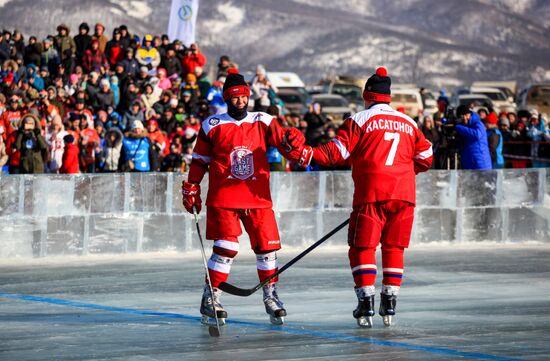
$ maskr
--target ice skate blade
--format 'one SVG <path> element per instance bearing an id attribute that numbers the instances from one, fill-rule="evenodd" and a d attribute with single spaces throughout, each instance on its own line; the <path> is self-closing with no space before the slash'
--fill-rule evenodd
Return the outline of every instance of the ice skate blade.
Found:
<path id="1" fill-rule="evenodd" d="M 276 325 L 283 325 L 284 323 L 284 317 L 275 317 L 271 315 L 270 316 L 270 320 L 271 324 Z"/>
<path id="2" fill-rule="evenodd" d="M 209 326 L 216 326 L 216 319 L 212 317 L 210 317 L 206 315 L 202 315 L 201 322 L 203 324 Z M 225 325 L 225 318 L 218 318 L 219 325 L 221 326 Z"/>
<path id="3" fill-rule="evenodd" d="M 373 317 L 371 316 L 362 316 L 358 318 L 357 319 L 357 325 L 363 328 L 372 328 L 373 326 Z"/>
<path id="4" fill-rule="evenodd" d="M 393 321 L 393 316 L 391 315 L 385 315 L 387 316 L 382 316 L 384 325 L 387 327 L 391 326 Z"/>

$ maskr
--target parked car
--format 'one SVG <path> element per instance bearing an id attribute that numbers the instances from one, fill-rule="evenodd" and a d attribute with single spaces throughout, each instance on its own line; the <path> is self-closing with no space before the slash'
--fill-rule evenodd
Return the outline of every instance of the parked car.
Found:
<path id="1" fill-rule="evenodd" d="M 472 83 L 472 87 L 477 88 L 481 87 L 485 87 L 496 88 L 500 90 L 506 95 L 509 102 L 514 103 L 517 92 L 517 81 L 476 81 Z"/>
<path id="2" fill-rule="evenodd" d="M 493 108 L 494 110 L 494 105 L 490 98 L 485 95 L 481 94 L 461 94 L 456 99 L 457 102 L 452 105 L 456 108 L 461 105 L 465 105 L 470 106 L 473 110 L 477 112 L 481 108 L 486 108 L 484 109 Z"/>
<path id="3" fill-rule="evenodd" d="M 534 84 L 523 89 L 518 96 L 518 106 L 522 109 L 530 109 L 534 108 L 540 113 L 550 114 L 550 83 L 540 83 L 538 84 Z"/>
<path id="4" fill-rule="evenodd" d="M 323 86 L 323 92 L 329 94 L 335 94 L 343 96 L 348 102 L 350 107 L 355 111 L 364 109 L 364 101 L 362 96 L 363 88 L 357 85 L 352 83 L 340 82 L 326 82 Z"/>
<path id="5" fill-rule="evenodd" d="M 349 104 L 347 100 L 343 97 L 339 95 L 335 94 L 317 94 L 312 96 L 312 103 L 319 103 L 321 106 L 322 112 L 326 114 L 331 119 L 334 124 L 339 125 L 344 121 L 347 116 L 354 113 Z"/>
<path id="6" fill-rule="evenodd" d="M 290 112 L 294 112 L 300 114 L 305 114 L 308 109 L 308 98 L 299 91 L 294 89 L 288 88 L 279 89 L 277 96 L 284 104 L 286 109 Z"/>
<path id="7" fill-rule="evenodd" d="M 500 112 L 516 112 L 517 109 L 515 104 L 509 100 L 505 93 L 499 89 L 495 88 L 487 87 L 471 87 L 470 89 L 471 93 L 476 94 L 481 94 L 485 95 L 490 98 L 494 105 L 494 109 L 497 113 Z"/>

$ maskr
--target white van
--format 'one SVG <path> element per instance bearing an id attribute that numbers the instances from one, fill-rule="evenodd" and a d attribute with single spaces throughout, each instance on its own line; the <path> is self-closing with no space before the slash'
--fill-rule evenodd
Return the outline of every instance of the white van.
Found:
<path id="1" fill-rule="evenodd" d="M 399 88 L 391 90 L 391 104 L 394 109 L 401 107 L 405 107 L 405 113 L 412 118 L 419 116 L 419 112 L 423 111 L 423 104 L 421 96 L 419 89 L 415 88 Z"/>

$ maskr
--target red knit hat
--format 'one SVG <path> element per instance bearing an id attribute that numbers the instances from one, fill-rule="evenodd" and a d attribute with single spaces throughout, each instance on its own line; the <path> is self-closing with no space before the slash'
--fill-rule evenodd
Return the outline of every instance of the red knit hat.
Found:
<path id="1" fill-rule="evenodd" d="M 485 123 L 497 125 L 498 123 L 498 118 L 496 113 L 494 112 L 492 112 L 488 114 L 485 120 L 487 122 Z"/>
<path id="2" fill-rule="evenodd" d="M 367 80 L 363 93 L 363 97 L 365 101 L 379 102 L 386 103 L 391 103 L 391 79 L 392 78 L 388 77 L 386 68 L 380 66 L 373 75 Z"/>
<path id="3" fill-rule="evenodd" d="M 223 87 L 223 98 L 225 102 L 229 101 L 232 97 L 243 96 L 250 96 L 250 89 L 243 76 L 239 74 L 237 69 L 234 68 L 230 68 Z"/>

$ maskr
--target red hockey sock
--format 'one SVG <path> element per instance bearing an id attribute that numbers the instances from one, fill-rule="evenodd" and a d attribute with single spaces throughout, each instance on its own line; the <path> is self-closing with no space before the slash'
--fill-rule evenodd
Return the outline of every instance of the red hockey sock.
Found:
<path id="1" fill-rule="evenodd" d="M 214 243 L 213 251 L 212 255 L 208 261 L 208 268 L 209 274 L 213 287 L 218 287 L 221 282 L 225 282 L 229 275 L 233 259 L 237 254 L 239 250 L 239 245 L 238 241 L 216 240 Z"/>
<path id="2" fill-rule="evenodd" d="M 276 252 L 275 251 L 263 254 L 256 254 L 257 264 L 257 270 L 260 282 L 262 282 L 273 274 L 278 271 L 278 267 L 277 258 Z M 278 280 L 278 276 L 277 276 L 268 283 L 276 283 Z"/>
<path id="3" fill-rule="evenodd" d="M 356 288 L 367 286 L 374 286 L 376 278 L 376 259 L 375 254 L 376 248 L 368 248 L 350 247 L 348 254 L 351 268 Z"/>
<path id="4" fill-rule="evenodd" d="M 400 286 L 402 281 L 404 264 L 404 248 L 402 247 L 390 245 L 382 245 L 382 254 L 383 276 L 383 285 L 389 285 Z"/>

